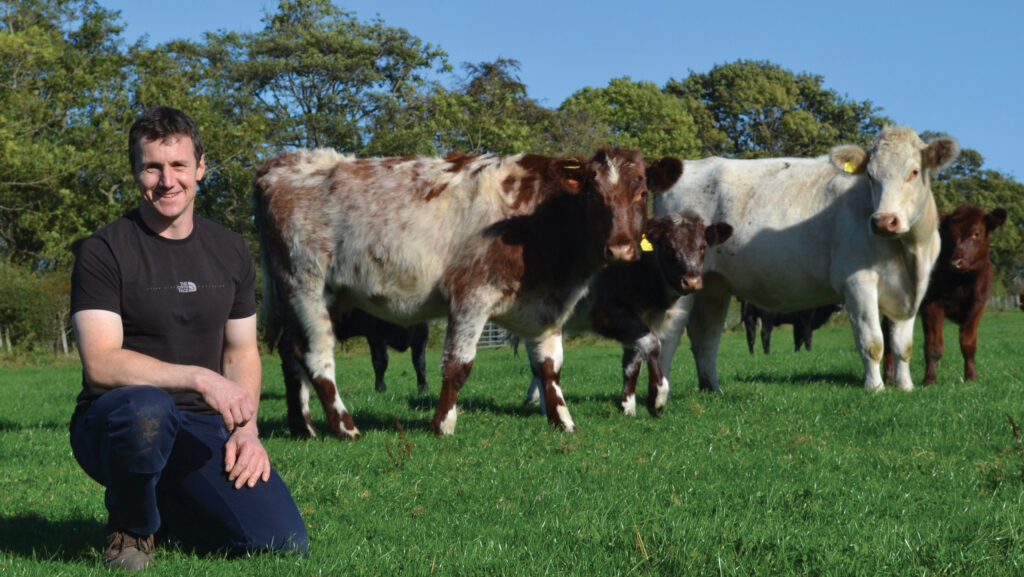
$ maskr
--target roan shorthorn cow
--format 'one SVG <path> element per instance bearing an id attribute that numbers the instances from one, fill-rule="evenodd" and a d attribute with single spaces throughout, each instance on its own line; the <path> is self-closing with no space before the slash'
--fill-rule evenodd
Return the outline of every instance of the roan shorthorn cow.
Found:
<path id="1" fill-rule="evenodd" d="M 951 164 L 960 152 L 956 140 L 944 136 L 925 144 L 912 129 L 886 126 L 867 151 L 855 145 L 836 146 L 824 157 L 735 160 L 716 158 L 687 162 L 685 174 L 673 189 L 655 199 L 655 215 L 691 209 L 708 222 L 727 221 L 735 228 L 731 239 L 709 251 L 705 259 L 703 290 L 680 301 L 679 312 L 663 336 L 663 373 L 670 375 L 671 360 L 684 329 L 689 333 L 700 389 L 719 391 L 717 352 L 731 295 L 763 308 L 786 312 L 843 302 L 848 312 L 856 344 L 863 363 L 865 389 L 874 391 L 883 387 L 880 365 L 883 354 L 882 314 L 893 320 L 897 386 L 905 391 L 913 388 L 908 362 L 912 350 L 913 322 L 939 251 L 938 214 L 929 184 L 933 174 Z"/>
<path id="2" fill-rule="evenodd" d="M 944 354 L 943 324 L 946 317 L 959 326 L 959 340 L 964 363 L 964 380 L 976 379 L 975 355 L 977 347 L 977 330 L 985 307 L 993 277 L 993 272 L 989 256 L 991 233 L 1004 224 L 1008 214 L 1004 208 L 997 208 L 988 213 L 976 205 L 963 204 L 950 214 L 941 216 L 939 228 L 942 246 L 938 261 L 932 272 L 930 283 L 920 309 L 924 334 L 926 370 L 922 384 L 935 384 L 937 364 Z M 885 377 L 889 379 L 893 377 L 892 355 L 887 338 L 885 362 Z"/>
<path id="3" fill-rule="evenodd" d="M 266 275 L 263 318 L 267 339 L 283 338 L 282 352 L 300 367 L 304 428 L 293 433 L 314 434 L 307 404 L 311 385 L 318 392 L 331 431 L 340 438 L 359 438 L 359 431 L 337 392 L 332 314 L 355 307 L 381 319 L 404 326 L 447 315 L 448 321 L 442 356 L 442 387 L 431 427 L 436 435 L 454 434 L 457 416 L 456 399 L 472 368 L 478 339 L 488 318 L 527 339 L 538 372 L 543 376 L 548 421 L 567 431 L 576 430 L 558 383 L 562 364 L 561 327 L 593 277 L 608 262 L 638 260 L 649 192 L 660 192 L 670 187 L 682 172 L 682 161 L 668 157 L 649 167 L 639 152 L 604 148 L 588 159 L 553 158 L 536 155 L 355 159 L 330 150 L 300 150 L 273 157 L 256 172 L 254 204 Z"/>
<path id="4" fill-rule="evenodd" d="M 757 328 L 760 323 L 762 348 L 765 354 L 770 354 L 770 342 L 773 329 L 784 324 L 793 324 L 794 351 L 798 352 L 803 346 L 808 352 L 812 349 L 813 332 L 825 324 L 831 315 L 842 308 L 842 304 L 835 304 L 785 313 L 762 309 L 752 304 L 740 300 L 740 317 L 745 329 L 749 353 L 753 354 Z"/>
<path id="5" fill-rule="evenodd" d="M 643 253 L 639 261 L 602 270 L 594 279 L 587 295 L 577 303 L 574 313 L 564 326 L 569 331 L 590 330 L 621 343 L 623 348 L 622 366 L 623 382 L 620 407 L 625 414 L 636 414 L 635 389 L 642 365 L 647 362 L 649 383 L 647 409 L 652 416 L 659 416 L 665 407 L 669 396 L 669 381 L 661 372 L 661 344 L 656 332 L 666 321 L 669 310 L 681 296 L 690 294 L 702 288 L 701 272 L 706 248 L 722 244 L 732 233 L 732 227 L 724 222 L 707 225 L 692 211 L 649 219 L 645 233 L 651 249 Z M 527 397 L 528 401 L 541 400 L 539 375 L 534 374 Z"/>

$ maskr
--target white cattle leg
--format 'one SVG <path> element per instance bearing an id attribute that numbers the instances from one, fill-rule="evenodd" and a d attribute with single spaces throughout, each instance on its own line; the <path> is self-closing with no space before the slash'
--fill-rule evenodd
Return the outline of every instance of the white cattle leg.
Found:
<path id="1" fill-rule="evenodd" d="M 720 392 L 717 370 L 717 352 L 721 339 L 728 310 L 730 295 L 719 286 L 711 286 L 707 282 L 703 291 L 697 293 L 687 329 L 696 366 L 699 389 Z"/>
<path id="2" fill-rule="evenodd" d="M 299 323 L 297 330 L 302 331 L 304 337 L 296 339 L 305 345 L 299 344 L 301 354 L 298 355 L 320 400 L 324 410 L 328 425 L 334 435 L 343 440 L 358 439 L 361 435 L 340 397 L 336 383 L 334 349 L 336 342 L 328 307 L 322 295 L 315 295 L 307 291 L 294 294 L 290 299 L 290 303 Z M 308 391 L 304 396 L 308 399 Z"/>
<path id="3" fill-rule="evenodd" d="M 864 388 L 869 391 L 880 391 L 884 388 L 880 367 L 884 351 L 884 340 L 878 307 L 878 295 L 874 284 L 870 282 L 851 280 L 846 285 L 845 300 L 856 345 L 861 356 L 864 369 Z"/>
<path id="4" fill-rule="evenodd" d="M 559 331 L 536 343 L 531 341 L 527 344 L 534 350 L 531 359 L 532 368 L 536 374 L 540 375 L 543 385 L 543 403 L 548 420 L 552 424 L 568 432 L 575 432 L 576 428 L 566 405 L 560 384 L 560 374 L 563 362 L 562 335 Z"/>
<path id="5" fill-rule="evenodd" d="M 525 347 L 531 368 L 531 379 L 526 397 L 525 404 L 539 404 L 541 413 L 546 413 L 546 406 L 544 400 L 544 396 L 542 393 L 543 386 L 539 375 L 535 369 L 535 364 L 533 356 L 534 343 L 530 343 Z"/>
<path id="6" fill-rule="evenodd" d="M 432 423 L 433 433 L 437 436 L 454 434 L 457 418 L 457 400 L 458 394 L 468 378 L 474 362 L 477 344 L 488 318 L 486 314 L 463 315 L 458 316 L 453 312 L 449 317 L 443 349 L 441 365 L 442 371 L 442 385 L 438 403 Z"/>
<path id="7" fill-rule="evenodd" d="M 661 342 L 661 354 L 660 363 L 663 375 L 667 381 L 671 382 L 671 374 L 673 359 L 681 341 L 682 336 L 686 329 L 694 302 L 694 295 L 689 295 L 679 298 L 674 305 L 665 314 L 665 322 L 655 330 Z"/>
<path id="8" fill-rule="evenodd" d="M 910 359 L 913 347 L 914 316 L 908 320 L 900 321 L 891 320 L 891 343 L 894 360 L 895 374 L 894 380 L 897 387 L 904 391 L 912 391 L 914 387 L 910 373 Z"/>

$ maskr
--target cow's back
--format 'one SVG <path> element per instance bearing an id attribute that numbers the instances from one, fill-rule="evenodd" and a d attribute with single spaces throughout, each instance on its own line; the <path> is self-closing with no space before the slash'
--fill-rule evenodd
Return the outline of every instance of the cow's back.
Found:
<path id="1" fill-rule="evenodd" d="M 517 198 L 504 196 L 519 192 L 496 184 L 516 173 L 515 157 L 467 157 L 456 159 L 416 158 L 356 159 L 328 150 L 289 152 L 271 161 L 257 174 L 257 194 L 262 194 L 268 223 L 274 227 L 291 261 L 284 269 L 299 275 L 322 275 L 328 286 L 346 288 L 339 298 L 390 321 L 411 322 L 445 314 L 446 306 L 440 282 L 453 261 L 476 258 L 487 246 L 481 239 L 481 230 L 513 212 Z"/>

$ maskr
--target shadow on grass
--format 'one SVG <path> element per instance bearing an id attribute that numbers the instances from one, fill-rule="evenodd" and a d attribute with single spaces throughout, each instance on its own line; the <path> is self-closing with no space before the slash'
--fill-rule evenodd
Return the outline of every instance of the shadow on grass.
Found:
<path id="1" fill-rule="evenodd" d="M 78 519 L 57 521 L 49 520 L 34 514 L 0 518 L 0 551 L 10 555 L 24 558 L 68 562 L 81 562 L 95 558 L 104 541 L 103 524 L 94 519 Z"/>
<path id="2" fill-rule="evenodd" d="M 781 377 L 776 373 L 757 372 L 743 375 L 733 376 L 731 380 L 744 383 L 757 384 L 802 385 L 829 385 L 851 387 L 863 387 L 863 379 L 850 373 L 842 372 L 813 372 L 798 374 L 792 374 Z"/>
<path id="3" fill-rule="evenodd" d="M 26 430 L 40 430 L 60 432 L 67 432 L 70 420 L 70 412 L 66 421 L 57 422 L 51 421 L 38 421 L 27 423 L 20 423 L 7 420 L 0 420 L 0 432 L 12 432 Z"/>

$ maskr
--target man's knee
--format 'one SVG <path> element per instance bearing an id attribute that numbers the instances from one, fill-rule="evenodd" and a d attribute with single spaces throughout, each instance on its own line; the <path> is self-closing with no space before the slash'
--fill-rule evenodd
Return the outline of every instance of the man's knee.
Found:
<path id="1" fill-rule="evenodd" d="M 169 455 L 181 423 L 181 416 L 172 399 L 165 391 L 151 386 L 133 386 L 123 390 L 119 389 L 106 394 L 118 393 L 119 404 L 107 414 L 107 427 L 108 447 L 125 457 L 129 457 L 127 471 L 135 473 L 155 473 L 163 467 Z"/>

